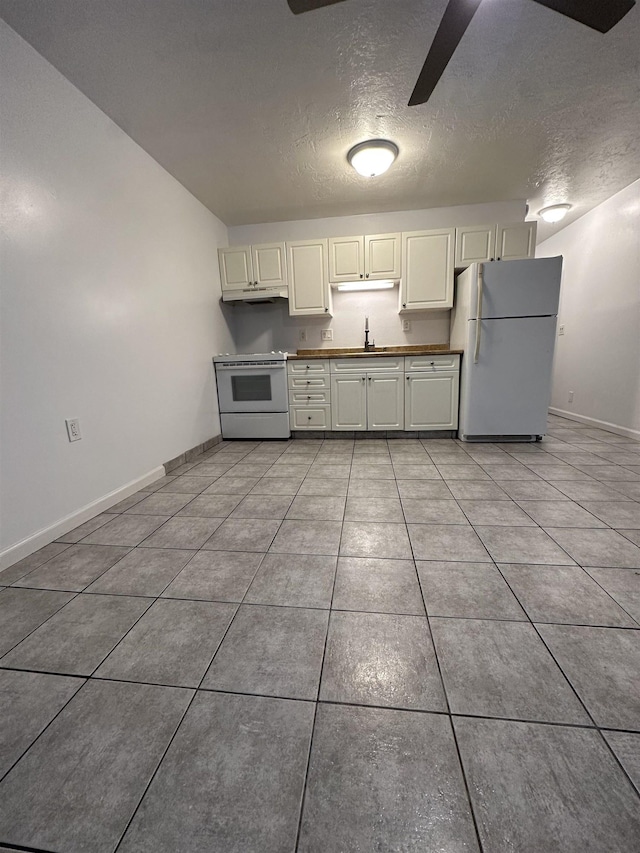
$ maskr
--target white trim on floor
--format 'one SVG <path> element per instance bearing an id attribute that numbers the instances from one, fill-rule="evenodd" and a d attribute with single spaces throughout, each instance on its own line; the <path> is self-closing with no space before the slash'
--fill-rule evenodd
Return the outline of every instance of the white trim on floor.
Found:
<path id="1" fill-rule="evenodd" d="M 640 441 L 640 431 L 624 427 L 604 421 L 556 408 L 550 407 L 548 413 L 561 417 L 611 432 L 622 436 Z"/>
<path id="2" fill-rule="evenodd" d="M 165 476 L 165 466 L 159 466 L 149 472 L 87 505 L 10 547 L 0 553 L 0 570 L 4 570 L 15 563 L 77 527 L 103 511 L 111 507 L 148 485 Z"/>

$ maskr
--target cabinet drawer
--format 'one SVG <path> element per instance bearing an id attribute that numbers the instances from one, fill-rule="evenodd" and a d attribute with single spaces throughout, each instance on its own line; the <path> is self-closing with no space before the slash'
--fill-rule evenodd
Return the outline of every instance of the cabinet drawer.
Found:
<path id="1" fill-rule="evenodd" d="M 318 374 L 329 373 L 329 359 L 305 360 L 287 360 L 287 371 L 289 376 L 308 376 Z"/>
<path id="2" fill-rule="evenodd" d="M 418 371 L 424 372 L 445 371 L 452 371 L 459 370 L 460 358 L 459 354 L 449 355 L 426 354 L 428 355 L 405 357 L 405 369 L 407 372 Z"/>
<path id="3" fill-rule="evenodd" d="M 374 372 L 378 373 L 397 372 L 404 372 L 404 357 L 370 357 L 343 359 L 332 359 L 330 362 L 330 369 L 332 374 L 341 373 L 355 373 Z"/>
<path id="4" fill-rule="evenodd" d="M 320 405 L 318 406 L 293 406 L 290 410 L 290 428 L 293 430 L 308 429 L 319 430 L 331 430 L 331 421 L 330 406 L 326 405 Z"/>
<path id="5" fill-rule="evenodd" d="M 290 406 L 296 405 L 301 406 L 306 406 L 329 405 L 330 401 L 330 390 L 310 390 L 289 390 L 289 402 Z"/>
<path id="6" fill-rule="evenodd" d="M 323 375 L 312 374 L 307 376 L 288 375 L 288 387 L 290 391 L 313 391 L 326 389 L 330 389 L 330 375 L 327 373 Z"/>

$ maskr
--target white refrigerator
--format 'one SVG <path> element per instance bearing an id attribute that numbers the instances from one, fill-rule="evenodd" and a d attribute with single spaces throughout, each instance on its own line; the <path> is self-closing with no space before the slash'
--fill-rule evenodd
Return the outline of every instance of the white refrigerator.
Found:
<path id="1" fill-rule="evenodd" d="M 450 347 L 464 350 L 460 380 L 459 437 L 463 440 L 535 440 L 546 433 L 562 266 L 562 257 L 474 264 L 458 276 L 451 320 Z"/>

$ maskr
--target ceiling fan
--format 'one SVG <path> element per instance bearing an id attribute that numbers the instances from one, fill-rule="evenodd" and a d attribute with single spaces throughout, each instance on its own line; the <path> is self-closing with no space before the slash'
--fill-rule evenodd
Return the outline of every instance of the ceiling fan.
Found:
<path id="1" fill-rule="evenodd" d="M 458 45 L 482 0 L 449 0 L 442 19 L 409 101 L 407 105 L 412 106 L 427 102 Z M 606 33 L 618 23 L 635 5 L 635 0 L 533 0 L 540 4 L 602 33 Z M 298 14 L 335 4 L 345 0 L 288 0 L 288 4 L 293 14 Z"/>

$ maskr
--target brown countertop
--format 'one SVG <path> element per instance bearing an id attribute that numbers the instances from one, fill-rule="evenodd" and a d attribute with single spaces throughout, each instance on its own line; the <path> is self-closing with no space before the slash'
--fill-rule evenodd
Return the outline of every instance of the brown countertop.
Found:
<path id="1" fill-rule="evenodd" d="M 421 345 L 405 345 L 381 347 L 376 347 L 366 352 L 361 348 L 332 348 L 310 349 L 300 349 L 295 353 L 288 353 L 288 360 L 301 360 L 335 358 L 359 358 L 375 356 L 382 357 L 391 357 L 401 355 L 417 355 L 440 354 L 445 355 L 462 354 L 464 350 L 456 349 L 450 349 L 448 344 L 425 344 Z"/>

